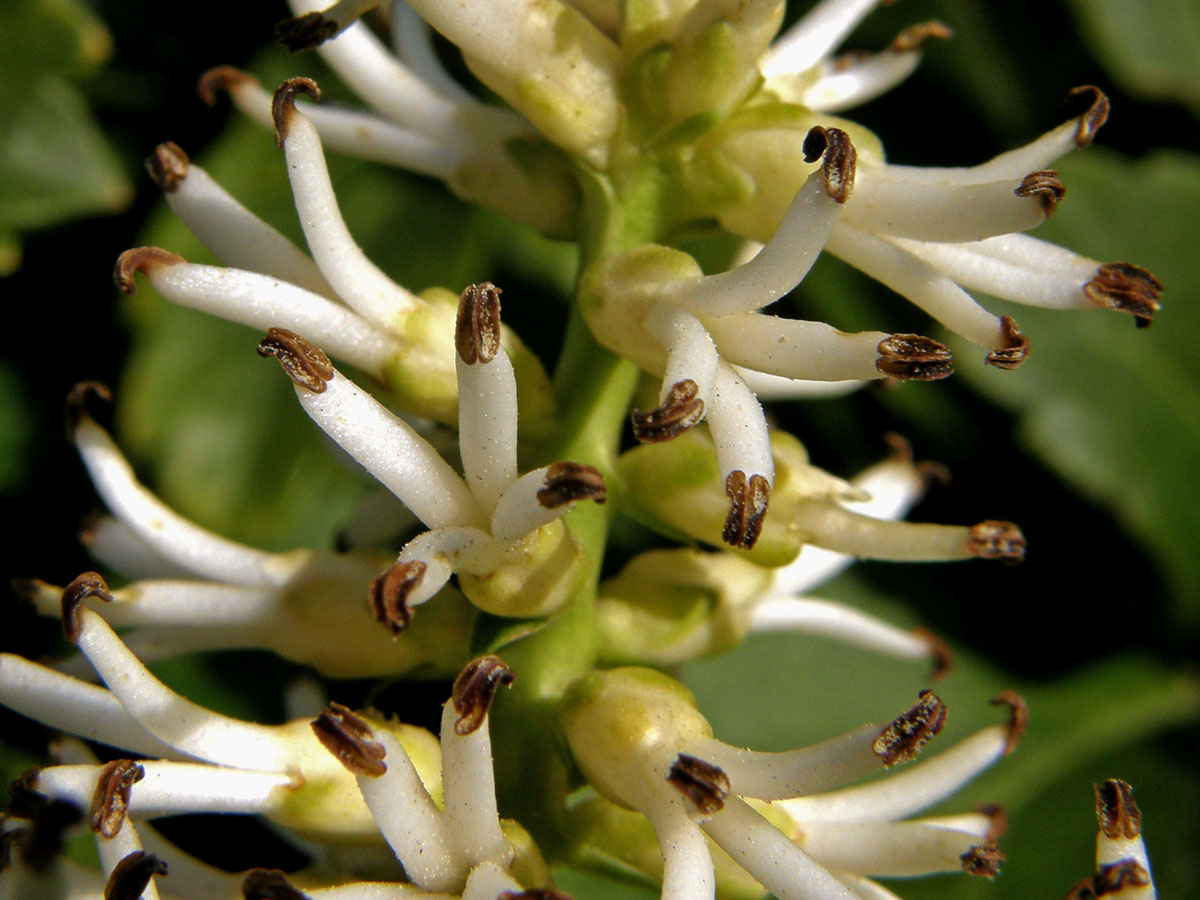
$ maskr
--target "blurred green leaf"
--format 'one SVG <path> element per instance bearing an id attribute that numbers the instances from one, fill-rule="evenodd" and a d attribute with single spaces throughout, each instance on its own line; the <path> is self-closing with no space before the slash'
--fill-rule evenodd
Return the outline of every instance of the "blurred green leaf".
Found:
<path id="1" fill-rule="evenodd" d="M 7 0 L 0 8 L 0 82 L 11 89 L 34 74 L 82 75 L 93 70 L 107 60 L 112 50 L 111 39 L 103 23 L 86 4 L 70 0 Z"/>
<path id="2" fill-rule="evenodd" d="M 8 363 L 0 361 L 0 495 L 12 491 L 21 485 L 25 477 L 30 447 L 35 426 L 35 416 L 30 408 L 24 381 L 18 372 Z"/>
<path id="3" fill-rule="evenodd" d="M 1200 626 L 1200 556 L 1195 553 L 1194 536 L 1200 532 L 1200 509 L 1193 492 L 1200 451 L 1200 369 L 1195 350 L 1200 343 L 1200 319 L 1194 309 L 1200 273 L 1194 238 L 1200 231 L 1200 156 L 1162 150 L 1136 162 L 1096 148 L 1061 161 L 1058 167 L 1071 193 L 1039 235 L 1103 261 L 1131 261 L 1151 269 L 1164 283 L 1163 308 L 1152 328 L 1137 332 L 1127 316 L 1104 311 L 1074 313 L 1007 307 L 1033 341 L 1029 361 L 1016 374 L 984 369 L 972 347 L 956 354 L 960 373 L 987 395 L 1019 415 L 1019 438 L 1077 488 L 1111 509 L 1159 563 L 1175 597 L 1177 617 L 1191 627 Z"/>
<path id="4" fill-rule="evenodd" d="M 1094 52 L 1112 76 L 1131 94 L 1151 100 L 1180 102 L 1200 115 L 1200 5 L 1190 0 L 1071 0 L 1069 5 Z"/>

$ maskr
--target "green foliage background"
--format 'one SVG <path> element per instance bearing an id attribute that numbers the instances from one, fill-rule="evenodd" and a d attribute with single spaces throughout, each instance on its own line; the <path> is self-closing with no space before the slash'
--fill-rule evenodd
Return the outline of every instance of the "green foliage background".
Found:
<path id="1" fill-rule="evenodd" d="M 886 430 L 907 434 L 920 455 L 947 463 L 956 479 L 917 508 L 915 519 L 969 522 L 986 517 L 1018 520 L 1030 538 L 1030 560 L 1018 568 L 859 566 L 825 591 L 899 623 L 925 624 L 960 650 L 959 665 L 939 689 L 952 711 L 944 745 L 996 717 L 985 698 L 1015 686 L 1032 702 L 1033 726 L 1023 747 L 951 806 L 1000 799 L 1012 815 L 1006 872 L 995 884 L 941 878 L 897 886 L 905 897 L 1055 898 L 1091 869 L 1091 783 L 1115 775 L 1135 784 L 1162 896 L 1185 896 L 1200 879 L 1198 685 L 1194 661 L 1200 622 L 1200 310 L 1200 154 L 1200 6 L 1180 0 L 986 3 L 982 0 L 913 0 L 877 11 L 848 45 L 877 49 L 905 24 L 936 16 L 956 28 L 955 40 L 929 48 L 922 70 L 900 89 L 853 114 L 879 134 L 898 163 L 969 164 L 1033 137 L 1068 114 L 1061 100 L 1074 84 L 1097 83 L 1113 98 L 1113 117 L 1095 146 L 1060 163 L 1070 195 L 1038 234 L 1100 259 L 1144 264 L 1165 282 L 1164 311 L 1146 333 L 1118 315 L 1010 310 L 1034 342 L 1030 362 L 1013 374 L 985 368 L 973 348 L 955 345 L 960 374 L 950 382 L 870 391 L 842 400 L 776 407 L 777 421 L 805 441 L 818 464 L 846 476 L 881 456 Z M 176 9 L 134 0 L 109 0 L 89 11 L 62 0 L 10 0 L 0 13 L 0 33 L 10 46 L 0 77 L 0 258 L 16 265 L 17 234 L 26 233 L 25 265 L 3 283 L 11 324 L 0 364 L 0 493 L 15 529 L 6 572 L 64 582 L 89 566 L 72 534 L 95 500 L 59 430 L 61 400 L 72 382 L 97 376 L 117 386 L 120 441 L 170 503 L 220 532 L 267 547 L 328 546 L 369 485 L 337 461 L 298 409 L 284 379 L 255 356 L 253 332 L 168 307 L 148 290 L 119 303 L 106 275 L 120 250 L 155 243 L 199 261 L 208 257 L 166 212 L 136 164 L 159 140 L 175 139 L 252 209 L 298 238 L 280 154 L 267 133 L 196 101 L 190 87 L 201 70 L 220 62 L 248 64 L 269 83 L 291 74 L 313 74 L 331 94 L 353 102 L 315 59 L 264 48 L 283 7 L 224 4 Z M 573 252 L 462 204 L 432 182 L 335 157 L 330 164 L 346 218 L 372 258 L 411 289 L 491 279 L 505 287 L 505 318 L 552 364 L 573 271 Z M 889 714 L 925 684 L 923 672 L 813 640 L 762 638 L 683 671 L 722 738 L 780 750 Z M 843 328 L 929 331 L 922 314 L 834 260 L 824 260 L 789 301 L 793 311 Z M 240 715 L 280 716 L 277 691 L 293 671 L 276 660 L 249 654 L 236 660 L 184 660 L 161 673 L 190 696 Z M 35 655 L 61 650 L 51 623 L 36 622 L 10 600 L 3 648 Z M 44 735 L 5 713 L 6 774 L 14 774 L 41 754 Z M 646 891 L 567 872 L 562 882 L 579 897 L 649 896 Z M 127 200 L 130 183 L 138 186 L 132 210 L 120 217 L 55 225 Z M 432 685 L 405 710 L 419 719 L 445 691 Z M 354 703 L 368 687 L 333 683 L 333 695 Z M 256 864 L 225 847 L 211 851 L 229 866 Z M 105 45 L 104 20 L 116 50 L 107 69 L 97 69 Z"/>

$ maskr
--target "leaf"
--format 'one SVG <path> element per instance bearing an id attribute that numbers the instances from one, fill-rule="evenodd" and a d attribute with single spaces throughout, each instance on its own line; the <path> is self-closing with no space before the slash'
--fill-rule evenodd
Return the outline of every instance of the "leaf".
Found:
<path id="1" fill-rule="evenodd" d="M 1186 0 L 1073 0 L 1069 4 L 1079 25 L 1100 61 L 1123 87 L 1132 94 L 1150 100 L 1177 101 L 1200 115 L 1200 5 Z"/>
<path id="2" fill-rule="evenodd" d="M 1195 348 L 1200 345 L 1200 320 L 1193 307 L 1200 270 L 1193 240 L 1200 231 L 1200 156 L 1161 150 L 1137 162 L 1095 148 L 1062 161 L 1058 167 L 1072 193 L 1038 235 L 1105 261 L 1131 261 L 1151 269 L 1164 283 L 1163 308 L 1152 328 L 1137 332 L 1127 317 L 1106 311 L 1071 313 L 1007 307 L 1033 341 L 1030 359 L 1017 373 L 986 371 L 969 348 L 956 353 L 960 373 L 988 396 L 1019 415 L 1019 439 L 1085 494 L 1108 507 L 1158 562 L 1174 593 L 1178 620 L 1192 628 L 1200 626 L 1200 557 L 1194 551 L 1200 528 L 1200 509 L 1191 490 L 1200 453 L 1200 369 Z"/>

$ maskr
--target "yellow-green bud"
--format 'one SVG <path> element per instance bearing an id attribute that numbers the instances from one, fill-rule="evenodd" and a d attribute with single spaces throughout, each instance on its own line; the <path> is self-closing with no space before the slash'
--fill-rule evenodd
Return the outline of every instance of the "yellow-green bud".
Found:
<path id="1" fill-rule="evenodd" d="M 584 574 L 584 554 L 574 537 L 561 519 L 556 519 L 516 541 L 506 555 L 506 561 L 486 575 L 477 576 L 461 571 L 458 576 L 460 587 L 474 606 L 494 615 L 510 617 L 532 617 L 549 615 L 562 607 L 578 587 L 579 580 Z"/>

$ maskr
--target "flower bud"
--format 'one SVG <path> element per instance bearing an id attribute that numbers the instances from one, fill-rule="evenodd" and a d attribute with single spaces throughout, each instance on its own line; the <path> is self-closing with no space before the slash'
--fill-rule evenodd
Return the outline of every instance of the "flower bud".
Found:
<path id="1" fill-rule="evenodd" d="M 504 561 L 484 575 L 474 575 L 467 571 L 459 572 L 459 585 L 473 605 L 493 615 L 512 617 L 532 617 L 548 615 L 558 610 L 576 590 L 583 573 L 584 553 L 561 519 L 555 519 L 515 542 L 506 552 Z"/>

